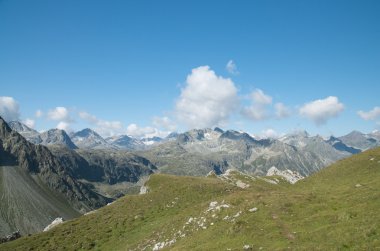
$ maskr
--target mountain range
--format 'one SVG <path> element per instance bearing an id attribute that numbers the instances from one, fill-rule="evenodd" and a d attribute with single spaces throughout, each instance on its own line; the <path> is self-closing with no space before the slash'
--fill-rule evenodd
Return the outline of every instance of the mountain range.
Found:
<path id="1" fill-rule="evenodd" d="M 256 175 L 265 175 L 272 166 L 282 170 L 292 170 L 306 176 L 340 159 L 380 145 L 380 131 L 367 134 L 355 131 L 344 136 L 325 139 L 320 136 L 311 136 L 305 131 L 294 132 L 277 139 L 266 138 L 262 139 L 256 138 L 247 133 L 231 130 L 224 131 L 220 128 L 195 129 L 182 133 L 171 133 L 165 138 L 156 137 L 139 139 L 124 135 L 110 137 L 105 139 L 93 130 L 88 128 L 68 135 L 62 130 L 52 129 L 46 132 L 39 133 L 19 122 L 11 122 L 10 126 L 17 131 L 32 143 L 46 145 L 58 145 L 65 146 L 71 149 L 102 150 L 118 151 L 122 150 L 131 151 L 148 159 L 158 167 L 160 172 L 172 174 L 202 176 L 212 170 L 218 173 L 223 173 L 226 169 L 233 168 Z"/>

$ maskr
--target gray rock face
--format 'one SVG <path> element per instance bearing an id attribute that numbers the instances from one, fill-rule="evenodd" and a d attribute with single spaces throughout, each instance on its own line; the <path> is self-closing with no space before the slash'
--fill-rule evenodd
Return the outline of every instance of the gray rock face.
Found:
<path id="1" fill-rule="evenodd" d="M 77 149 L 78 147 L 72 142 L 70 138 L 64 130 L 56 129 L 51 129 L 47 131 L 40 134 L 40 137 L 42 141 L 40 144 L 48 146 L 51 145 L 59 145 L 67 147 L 70 149 Z"/>
<path id="2" fill-rule="evenodd" d="M 114 146 L 118 148 L 118 149 L 131 150 L 140 150 L 145 148 L 145 144 L 141 141 L 137 139 L 130 137 L 126 135 L 119 135 L 121 136 L 110 137 L 105 140 L 109 143 L 109 144 Z"/>
<path id="3" fill-rule="evenodd" d="M 96 132 L 88 128 L 82 130 L 71 135 L 71 139 L 74 143 L 74 144 L 80 148 L 89 149 L 105 149 L 116 148 L 110 144 Z"/>
<path id="4" fill-rule="evenodd" d="M 148 160 L 130 152 L 115 150 L 108 150 L 110 149 L 102 150 L 80 149 L 75 151 L 68 149 L 57 147 L 51 148 L 54 155 L 58 157 L 66 166 L 70 167 L 71 171 L 76 179 L 85 180 L 88 182 L 98 182 L 111 185 L 122 182 L 129 182 L 134 183 L 138 182 L 141 176 L 147 176 L 153 173 L 157 168 Z"/>

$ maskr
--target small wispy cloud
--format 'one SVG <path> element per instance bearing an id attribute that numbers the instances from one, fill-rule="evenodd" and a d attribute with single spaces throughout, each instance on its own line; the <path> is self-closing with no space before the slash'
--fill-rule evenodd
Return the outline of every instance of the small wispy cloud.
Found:
<path id="1" fill-rule="evenodd" d="M 237 67 L 234 61 L 233 60 L 229 60 L 226 65 L 226 70 L 231 74 L 235 75 L 239 74 L 238 69 L 237 71 Z"/>

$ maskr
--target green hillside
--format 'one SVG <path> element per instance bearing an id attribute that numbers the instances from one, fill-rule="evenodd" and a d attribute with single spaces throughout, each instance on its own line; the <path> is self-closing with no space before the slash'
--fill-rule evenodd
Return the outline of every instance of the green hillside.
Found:
<path id="1" fill-rule="evenodd" d="M 50 231 L 26 237 L 1 245 L 0 250 L 151 250 L 162 246 L 166 249 L 179 250 L 336 250 L 372 250 L 380 248 L 380 147 L 340 161 L 333 165 L 293 185 L 289 184 L 277 177 L 272 177 L 267 180 L 234 173 L 222 179 L 215 177 L 203 178 L 170 176 L 157 174 L 153 175 L 147 183 L 149 193 L 142 195 L 128 195 L 107 206 L 89 214 L 62 224 Z M 240 187 L 236 186 L 237 181 Z"/>

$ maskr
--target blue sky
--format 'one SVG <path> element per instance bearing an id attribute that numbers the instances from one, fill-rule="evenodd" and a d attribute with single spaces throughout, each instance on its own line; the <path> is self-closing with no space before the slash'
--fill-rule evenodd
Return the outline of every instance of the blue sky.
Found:
<path id="1" fill-rule="evenodd" d="M 57 126 L 72 131 L 91 126 L 105 136 L 124 133 L 137 136 L 159 134 L 174 130 L 182 131 L 192 127 L 219 126 L 247 131 L 253 134 L 279 134 L 301 129 L 326 136 L 330 134 L 343 135 L 355 129 L 368 132 L 379 128 L 380 116 L 379 100 L 380 84 L 380 1 L 190 1 L 22 1 L 0 0 L 0 97 L 0 114 L 10 119 L 21 119 L 40 131 Z"/>

